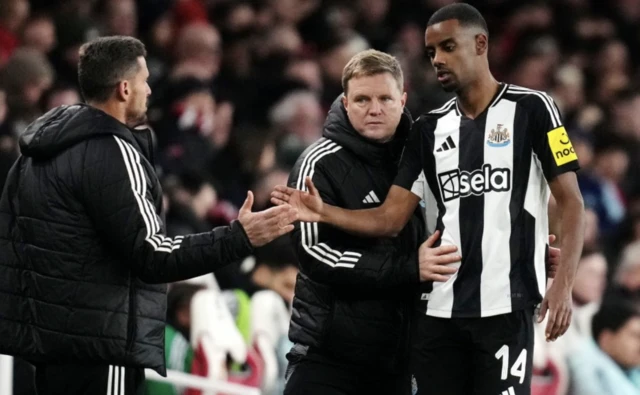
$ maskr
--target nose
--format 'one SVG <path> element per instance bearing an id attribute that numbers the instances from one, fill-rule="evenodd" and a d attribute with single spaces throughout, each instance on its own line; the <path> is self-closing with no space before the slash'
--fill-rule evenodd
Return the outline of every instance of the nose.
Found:
<path id="1" fill-rule="evenodd" d="M 381 113 L 382 109 L 382 107 L 380 101 L 377 99 L 373 99 L 371 105 L 369 109 L 369 114 L 372 115 L 377 115 Z"/>
<path id="2" fill-rule="evenodd" d="M 435 53 L 432 59 L 432 64 L 434 67 L 438 67 L 443 65 L 445 64 L 444 59 L 444 58 L 441 51 L 435 51 Z"/>

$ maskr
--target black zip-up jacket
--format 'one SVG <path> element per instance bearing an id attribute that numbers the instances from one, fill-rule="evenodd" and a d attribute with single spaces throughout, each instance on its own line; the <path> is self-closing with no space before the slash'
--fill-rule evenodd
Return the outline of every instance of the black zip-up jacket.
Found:
<path id="1" fill-rule="evenodd" d="M 20 140 L 21 156 L 11 169 L 0 202 L 0 353 L 20 356 L 33 363 L 101 363 L 153 369 L 165 375 L 164 334 L 166 307 L 166 283 L 209 273 L 226 264 L 239 260 L 253 252 L 250 243 L 239 222 L 201 234 L 166 238 L 161 212 L 162 192 L 154 171 L 150 133 L 130 129 L 104 112 L 83 104 L 53 109 L 29 126 Z"/>
<path id="2" fill-rule="evenodd" d="M 423 216 L 419 209 L 397 238 L 374 239 L 357 237 L 325 224 L 297 223 L 291 237 L 297 252 L 300 268 L 297 280 L 289 336 L 293 342 L 305 345 L 320 353 L 354 365 L 392 371 L 403 368 L 407 360 L 412 291 L 419 282 L 417 248 L 425 236 Z M 306 150 L 298 160 L 289 178 L 289 186 L 306 190 L 303 179 L 310 175 L 324 202 L 348 209 L 373 208 L 383 202 L 397 172 L 397 166 L 412 120 L 406 109 L 393 141 L 386 144 L 378 144 L 365 139 L 351 126 L 340 97 L 333 103 L 324 127 L 323 137 Z"/>

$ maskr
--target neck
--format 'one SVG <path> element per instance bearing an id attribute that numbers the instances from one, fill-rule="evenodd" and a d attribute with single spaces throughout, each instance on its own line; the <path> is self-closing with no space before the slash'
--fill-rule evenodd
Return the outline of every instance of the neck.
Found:
<path id="1" fill-rule="evenodd" d="M 466 87 L 458 92 L 457 93 L 459 106 L 462 112 L 471 119 L 474 119 L 487 108 L 499 88 L 499 84 L 491 74 L 489 70 L 486 70 L 486 72 Z"/>
<path id="2" fill-rule="evenodd" d="M 124 108 L 123 108 L 116 103 L 114 103 L 111 101 L 107 101 L 102 103 L 90 102 L 86 103 L 93 107 L 100 110 L 116 119 L 122 123 L 126 125 L 126 117 Z"/>

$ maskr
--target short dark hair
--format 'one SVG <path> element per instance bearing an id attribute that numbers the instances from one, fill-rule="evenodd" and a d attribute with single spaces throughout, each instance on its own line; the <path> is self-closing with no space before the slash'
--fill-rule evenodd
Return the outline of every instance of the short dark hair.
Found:
<path id="1" fill-rule="evenodd" d="M 487 23 L 481 13 L 474 7 L 465 3 L 457 3 L 445 6 L 436 11 L 429 19 L 428 22 L 427 27 L 449 20 L 458 20 L 461 26 L 468 27 L 477 27 L 483 29 L 486 34 L 489 34 Z"/>
<path id="2" fill-rule="evenodd" d="M 610 330 L 616 332 L 626 324 L 631 319 L 635 317 L 640 317 L 640 309 L 630 300 L 622 296 L 616 295 L 605 299 L 599 309 L 593 318 L 591 327 L 594 340 L 598 342 L 601 334 L 606 330 Z"/>
<path id="3" fill-rule="evenodd" d="M 116 85 L 132 73 L 139 70 L 138 58 L 147 56 L 144 44 L 136 38 L 124 36 L 110 36 L 96 39 L 85 44 L 80 48 L 80 57 L 78 65 L 78 80 L 82 96 L 87 101 L 103 102 L 108 100 Z"/>

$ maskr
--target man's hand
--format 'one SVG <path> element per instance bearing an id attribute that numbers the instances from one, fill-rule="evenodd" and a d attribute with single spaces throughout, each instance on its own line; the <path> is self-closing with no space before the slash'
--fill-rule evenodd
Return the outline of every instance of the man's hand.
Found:
<path id="1" fill-rule="evenodd" d="M 538 318 L 538 323 L 542 322 L 549 310 L 549 317 L 545 332 L 546 341 L 554 341 L 566 332 L 571 322 L 572 316 L 572 308 L 571 287 L 562 285 L 558 282 L 554 282 L 550 287 L 546 294 L 541 306 Z"/>
<path id="2" fill-rule="evenodd" d="M 458 262 L 462 259 L 460 255 L 454 254 L 458 249 L 456 246 L 448 245 L 432 248 L 432 247 L 440 235 L 440 231 L 436 231 L 419 247 L 419 265 L 420 281 L 436 281 L 445 282 L 449 279 L 451 275 L 457 272 L 456 268 L 445 266 L 452 263 Z"/>
<path id="3" fill-rule="evenodd" d="M 549 234 L 549 260 L 547 268 L 547 278 L 554 278 L 560 261 L 561 249 L 550 246 L 555 242 L 556 238 L 555 234 Z"/>
<path id="4" fill-rule="evenodd" d="M 253 193 L 249 191 L 246 199 L 239 211 L 238 219 L 248 237 L 251 244 L 255 247 L 260 247 L 285 234 L 295 229 L 291 223 L 297 220 L 297 210 L 287 204 L 272 208 L 259 212 L 252 212 L 251 210 L 253 203 Z"/>
<path id="5" fill-rule="evenodd" d="M 298 220 L 305 222 L 320 222 L 322 212 L 324 204 L 317 189 L 313 183 L 310 177 L 305 177 L 305 183 L 309 192 L 302 191 L 282 185 L 277 185 L 271 195 L 271 202 L 277 206 L 288 204 L 298 211 Z"/>

